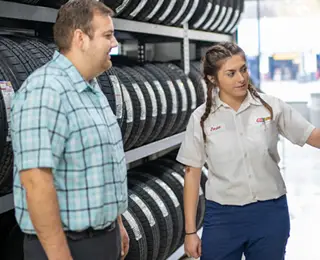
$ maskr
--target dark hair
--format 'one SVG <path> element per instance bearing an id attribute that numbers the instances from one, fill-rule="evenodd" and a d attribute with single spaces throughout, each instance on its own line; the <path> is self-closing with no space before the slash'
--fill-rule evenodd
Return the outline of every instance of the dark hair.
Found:
<path id="1" fill-rule="evenodd" d="M 207 96 L 205 112 L 201 118 L 200 123 L 202 129 L 204 141 L 206 141 L 206 135 L 204 129 L 204 123 L 210 114 L 213 103 L 213 90 L 218 87 L 218 79 L 217 75 L 225 59 L 231 57 L 235 55 L 240 55 L 246 60 L 245 54 L 243 50 L 236 44 L 231 42 L 223 42 L 218 44 L 214 45 L 208 49 L 204 57 L 202 58 L 203 72 L 204 79 L 207 85 Z M 248 88 L 248 89 L 253 98 L 258 98 L 263 105 L 268 109 L 271 115 L 271 119 L 273 119 L 273 111 L 271 106 L 269 105 L 261 98 L 256 89 L 250 82 Z M 207 76 L 213 76 L 215 79 L 214 83 L 209 80 Z"/>
<path id="2" fill-rule="evenodd" d="M 92 39 L 94 31 L 92 27 L 92 21 L 95 13 L 99 13 L 103 15 L 109 16 L 113 16 L 114 12 L 102 2 L 94 0 L 69 0 L 66 4 L 62 5 L 58 13 L 56 21 L 53 28 L 54 41 L 60 51 L 66 51 L 70 50 L 72 39 L 73 32 L 77 29 L 80 29 Z"/>

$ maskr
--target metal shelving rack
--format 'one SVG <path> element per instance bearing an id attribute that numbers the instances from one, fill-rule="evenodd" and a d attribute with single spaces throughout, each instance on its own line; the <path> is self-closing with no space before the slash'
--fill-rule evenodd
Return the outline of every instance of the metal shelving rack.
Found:
<path id="1" fill-rule="evenodd" d="M 193 30 L 189 30 L 187 23 L 181 28 L 134 21 L 117 18 L 113 18 L 115 30 L 118 31 L 135 35 L 144 35 L 143 43 L 139 43 L 139 47 L 148 41 L 145 36 L 169 38 L 175 41 L 181 41 L 182 45 L 182 50 L 181 50 L 185 74 L 189 74 L 189 45 L 191 41 L 199 43 L 204 42 L 208 43 L 212 42 L 227 41 L 232 40 L 232 36 L 228 35 L 201 31 Z M 33 27 L 29 23 L 34 23 L 34 28 L 39 28 L 39 24 L 51 24 L 55 22 L 58 10 L 52 8 L 28 5 L 19 3 L 2 1 L 0 0 L 0 23 L 2 19 L 8 23 L 12 22 L 19 25 L 13 27 L 18 28 L 22 21 L 28 23 L 29 29 Z M 126 152 L 126 159 L 128 164 L 133 163 L 144 158 L 155 156 L 169 150 L 179 146 L 182 141 L 184 133 L 181 133 L 131 150 Z M 13 208 L 13 198 L 12 193 L 4 196 L 0 197 L 0 214 L 10 210 Z M 167 259 L 174 260 L 178 259 L 184 255 L 183 245 L 173 254 Z M 202 230 L 201 228 L 197 233 L 201 236 Z M 141 39 L 143 37 L 137 37 Z"/>

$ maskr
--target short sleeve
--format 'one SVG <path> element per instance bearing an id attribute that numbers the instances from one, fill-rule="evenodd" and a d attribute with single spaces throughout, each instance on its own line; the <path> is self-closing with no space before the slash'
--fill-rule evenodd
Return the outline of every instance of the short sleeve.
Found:
<path id="1" fill-rule="evenodd" d="M 278 126 L 280 134 L 282 135 L 294 144 L 301 146 L 304 146 L 315 127 L 302 116 L 301 114 L 288 104 L 283 101 L 278 99 L 280 111 L 278 122 Z"/>
<path id="2" fill-rule="evenodd" d="M 193 113 L 190 118 L 188 123 L 183 141 L 180 148 L 176 160 L 185 165 L 197 168 L 202 168 L 206 160 L 204 142 L 202 134 L 202 130 L 201 128 L 199 118 L 197 121 L 195 114 Z"/>
<path id="3" fill-rule="evenodd" d="M 49 87 L 35 87 L 31 86 L 31 91 L 18 92 L 13 101 L 11 115 L 11 133 L 15 164 L 19 171 L 34 168 L 46 167 L 49 168 L 56 168 L 63 152 L 65 144 L 67 128 L 67 119 L 62 107 L 60 95 L 53 89 Z"/>

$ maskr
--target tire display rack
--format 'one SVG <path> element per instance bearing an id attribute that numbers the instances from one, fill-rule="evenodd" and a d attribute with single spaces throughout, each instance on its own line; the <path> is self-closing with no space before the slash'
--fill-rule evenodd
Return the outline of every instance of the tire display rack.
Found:
<path id="1" fill-rule="evenodd" d="M 122 81 L 128 78 L 138 83 L 141 79 L 138 74 L 146 73 L 147 67 L 142 67 L 146 60 L 146 44 L 155 44 L 161 42 L 177 42 L 181 44 L 181 60 L 174 65 L 156 64 L 151 72 L 157 71 L 161 74 L 167 71 L 171 79 L 179 77 L 189 84 L 181 73 L 199 82 L 199 61 L 202 49 L 214 43 L 222 41 L 232 41 L 236 27 L 243 11 L 244 0 L 190 0 L 186 1 L 178 0 L 166 0 L 158 1 L 148 0 L 132 1 L 109 1 L 129 5 L 125 7 L 120 5 L 115 7 L 117 17 L 113 18 L 117 40 L 124 46 L 126 42 L 134 40 L 138 43 L 137 58 L 138 65 L 132 69 L 117 62 L 110 75 L 119 75 Z M 140 255 L 148 243 L 154 243 L 155 252 L 143 252 L 150 259 L 156 259 L 156 253 L 160 259 L 176 260 L 184 255 L 182 230 L 184 226 L 183 221 L 178 225 L 173 225 L 174 221 L 181 218 L 170 203 L 166 207 L 162 202 L 167 202 L 170 192 L 166 194 L 163 187 L 176 193 L 179 206 L 183 208 L 182 194 L 184 173 L 181 165 L 175 162 L 175 155 L 184 137 L 184 129 L 188 117 L 195 107 L 184 115 L 185 119 L 178 124 L 172 125 L 173 129 L 179 125 L 179 130 L 166 135 L 158 131 L 159 138 L 154 138 L 150 143 L 145 140 L 134 140 L 142 145 L 128 145 L 129 149 L 125 149 L 126 159 L 128 166 L 128 175 L 133 176 L 128 180 L 129 190 L 129 204 L 130 208 L 123 217 L 125 225 L 132 228 L 130 232 L 145 229 L 151 229 L 140 238 L 134 247 L 134 253 L 140 251 Z M 47 36 L 46 33 L 55 21 L 58 10 L 52 7 L 40 6 L 0 0 L 0 43 L 3 35 L 11 36 L 12 32 L 24 33 L 33 36 Z M 202 173 L 200 198 L 197 215 L 197 223 L 198 235 L 202 233 L 202 221 L 204 213 L 204 200 L 206 173 Z M 13 194 L 9 193 L 0 197 L 0 215 L 13 209 Z M 157 220 L 159 227 L 150 224 L 151 212 L 148 218 L 144 219 L 146 215 L 139 215 L 143 210 L 149 207 L 153 212 L 157 212 Z M 158 10 L 163 15 L 150 18 L 146 14 L 138 20 L 137 9 L 152 11 L 151 4 L 154 9 L 153 14 Z M 197 106 L 205 100 L 198 97 L 199 93 L 196 87 L 196 82 L 193 81 L 197 93 L 191 95 L 189 90 L 187 98 L 197 102 Z M 191 44 L 196 46 L 196 61 L 190 62 L 190 48 Z M 172 14 L 160 4 L 171 2 Z M 149 202 L 148 207 L 142 207 L 140 199 L 142 196 L 145 202 Z M 144 78 L 151 81 L 156 76 L 149 71 L 149 75 Z M 99 83 L 107 81 L 107 75 L 98 78 Z M 24 2 L 33 3 L 46 2 L 41 0 L 29 1 L 25 0 Z M 150 2 L 150 7 L 146 7 L 146 2 Z M 170 238 L 165 243 L 162 238 Z M 154 118 L 153 125 L 158 124 Z M 147 133 L 146 126 L 142 132 Z M 0 61 L 0 77 L 1 75 L 1 59 Z M 148 133 L 150 137 L 155 131 Z M 159 229 L 160 225 L 167 227 Z M 176 9 L 172 9 L 175 2 Z M 152 104 L 152 98 L 148 102 Z M 175 191 L 179 190 L 179 196 Z M 178 238 L 174 239 L 174 233 Z M 184 14 L 187 9 L 188 15 Z M 163 18 L 166 13 L 167 19 Z M 146 193 L 147 189 L 152 191 Z M 149 176 L 150 172 L 155 173 Z M 159 162 L 159 167 L 155 166 Z M 161 194 L 159 199 L 157 194 Z"/>

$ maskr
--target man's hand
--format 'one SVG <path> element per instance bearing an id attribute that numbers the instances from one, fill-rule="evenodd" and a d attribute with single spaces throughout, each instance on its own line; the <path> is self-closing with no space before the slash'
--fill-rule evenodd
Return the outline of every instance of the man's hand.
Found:
<path id="1" fill-rule="evenodd" d="M 119 216 L 118 219 L 119 226 L 120 230 L 121 240 L 121 259 L 125 259 L 126 255 L 127 256 L 129 249 L 129 244 L 130 240 L 127 232 L 123 224 L 121 216 Z"/>

